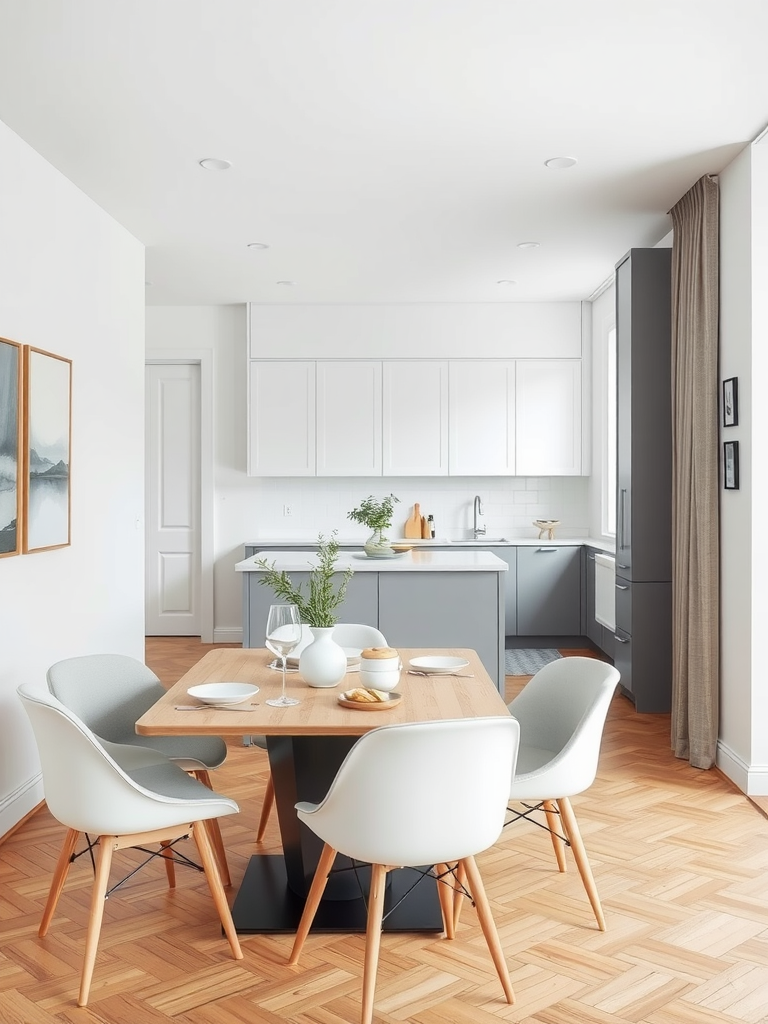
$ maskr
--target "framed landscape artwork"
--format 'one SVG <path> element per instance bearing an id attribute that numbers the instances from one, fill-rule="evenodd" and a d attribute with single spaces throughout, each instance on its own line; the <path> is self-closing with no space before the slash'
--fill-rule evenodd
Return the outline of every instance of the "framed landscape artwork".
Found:
<path id="1" fill-rule="evenodd" d="M 19 554 L 21 550 L 22 475 L 21 470 L 22 459 L 21 398 L 22 348 L 18 343 L 0 337 L 0 557 Z"/>
<path id="2" fill-rule="evenodd" d="M 23 549 L 25 553 L 67 546 L 70 542 L 70 519 L 71 503 L 70 480 L 71 436 L 71 360 L 25 345 L 24 352 L 24 518 Z"/>

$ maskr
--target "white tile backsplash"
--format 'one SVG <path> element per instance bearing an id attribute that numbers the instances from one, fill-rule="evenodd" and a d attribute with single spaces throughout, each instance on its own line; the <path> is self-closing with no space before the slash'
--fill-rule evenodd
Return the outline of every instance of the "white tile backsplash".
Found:
<path id="1" fill-rule="evenodd" d="M 536 538 L 538 533 L 532 522 L 536 518 L 559 519 L 558 534 L 564 537 L 585 537 L 589 536 L 588 477 L 509 477 L 467 478 L 447 477 L 418 481 L 410 478 L 262 478 L 254 502 L 252 530 L 245 540 L 315 538 L 319 532 L 327 535 L 336 530 L 340 539 L 365 539 L 370 531 L 347 519 L 347 513 L 369 495 L 384 496 L 393 492 L 401 501 L 395 508 L 392 536 L 402 536 L 405 520 L 411 515 L 413 503 L 419 502 L 421 514 L 434 514 L 438 537 L 454 540 L 464 539 L 472 535 L 474 495 L 479 494 L 484 507 L 484 520 L 488 535 L 515 538 Z M 289 518 L 283 515 L 284 505 L 289 505 L 294 513 Z"/>

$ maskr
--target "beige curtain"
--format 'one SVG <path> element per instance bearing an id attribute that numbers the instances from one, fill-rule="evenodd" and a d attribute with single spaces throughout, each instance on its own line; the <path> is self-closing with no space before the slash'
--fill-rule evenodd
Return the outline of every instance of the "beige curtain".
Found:
<path id="1" fill-rule="evenodd" d="M 672 416 L 673 450 L 672 554 L 673 657 L 672 744 L 676 757 L 687 758 L 692 766 L 705 769 L 715 764 L 719 703 L 719 581 L 718 386 L 719 191 L 716 181 L 707 176 L 701 178 L 672 209 L 674 236 L 672 258 Z"/>

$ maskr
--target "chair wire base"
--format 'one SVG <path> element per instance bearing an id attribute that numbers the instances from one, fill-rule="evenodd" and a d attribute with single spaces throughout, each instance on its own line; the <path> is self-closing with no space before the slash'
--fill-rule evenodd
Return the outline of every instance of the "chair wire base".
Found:
<path id="1" fill-rule="evenodd" d="M 154 858 L 168 859 L 167 853 L 138 846 L 132 848 L 147 855 L 145 859 L 130 872 L 105 892 L 105 899 L 109 898 L 111 894 L 136 874 Z M 204 868 L 175 848 L 176 843 L 189 838 L 189 835 L 184 835 L 169 843 L 165 850 L 173 849 L 173 855 L 170 859 L 174 864 L 192 868 L 203 873 Z M 96 867 L 93 851 L 99 844 L 99 840 L 91 840 L 90 836 L 84 833 L 86 847 L 78 852 L 73 852 L 68 861 L 73 864 L 81 855 L 89 854 L 95 875 Z"/>
<path id="2" fill-rule="evenodd" d="M 471 894 L 459 879 L 457 873 L 458 865 L 448 866 L 447 870 L 441 873 L 437 873 L 433 865 L 424 869 L 414 867 L 410 869 L 419 873 L 415 882 L 405 890 L 395 904 L 390 907 L 383 915 L 382 921 L 386 920 L 407 898 L 414 889 L 426 878 L 431 878 L 441 884 L 447 885 L 455 892 L 469 899 L 473 908 L 475 904 Z M 332 868 L 328 875 L 337 874 L 350 871 L 354 873 L 367 915 L 368 909 L 367 893 L 357 869 L 365 863 L 352 860 L 351 865 L 340 868 Z M 450 877 L 451 881 L 447 881 L 446 877 Z"/>
<path id="3" fill-rule="evenodd" d="M 564 830 L 553 830 L 546 824 L 531 816 L 538 811 L 544 813 L 544 800 L 534 805 L 529 805 L 522 801 L 522 806 L 526 808 L 524 811 L 518 811 L 510 806 L 506 809 L 514 816 L 504 823 L 505 828 L 510 825 L 521 819 L 526 820 L 559 839 L 566 847 L 571 848 L 571 842 L 566 836 L 562 834 Z M 560 810 L 553 806 L 550 813 L 555 815 L 560 816 Z"/>

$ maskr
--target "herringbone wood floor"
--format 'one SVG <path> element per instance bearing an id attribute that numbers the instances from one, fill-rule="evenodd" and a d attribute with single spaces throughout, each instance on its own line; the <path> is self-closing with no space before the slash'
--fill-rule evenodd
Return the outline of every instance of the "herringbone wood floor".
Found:
<path id="1" fill-rule="evenodd" d="M 374 1012 L 377 1024 L 490 1024 L 501 1020 L 542 1024 L 712 1024 L 716 1022 L 768 1022 L 768 821 L 722 775 L 694 770 L 670 755 L 668 716 L 637 715 L 624 697 L 616 696 L 607 724 L 597 782 L 573 801 L 606 912 L 608 931 L 599 933 L 572 862 L 566 875 L 558 875 L 547 836 L 533 825 L 515 824 L 479 860 L 515 986 L 516 1005 L 505 1004 L 472 908 L 466 906 L 456 940 L 409 935 L 384 936 Z M 108 901 L 89 1008 L 75 1006 L 92 874 L 84 857 L 74 865 L 47 938 L 38 939 L 37 928 L 64 829 L 42 808 L 0 845 L 0 1020 L 5 1024 L 82 1024 L 251 1024 L 290 1021 L 299 1024 L 345 1024 L 359 1020 L 363 936 L 310 936 L 299 967 L 286 967 L 291 936 L 243 936 L 244 961 L 231 961 L 201 875 L 178 870 L 176 891 L 167 890 L 163 868 L 151 864 Z M 235 887 L 249 858 L 266 774 L 265 752 L 231 743 L 227 763 L 215 774 L 215 786 L 238 800 L 242 812 L 221 822 Z M 149 639 L 146 658 L 165 682 L 173 681 L 205 652 L 196 639 Z M 271 823 L 265 848 L 279 849 L 277 826 Z M 509 700 L 522 681 L 508 680 Z"/>

